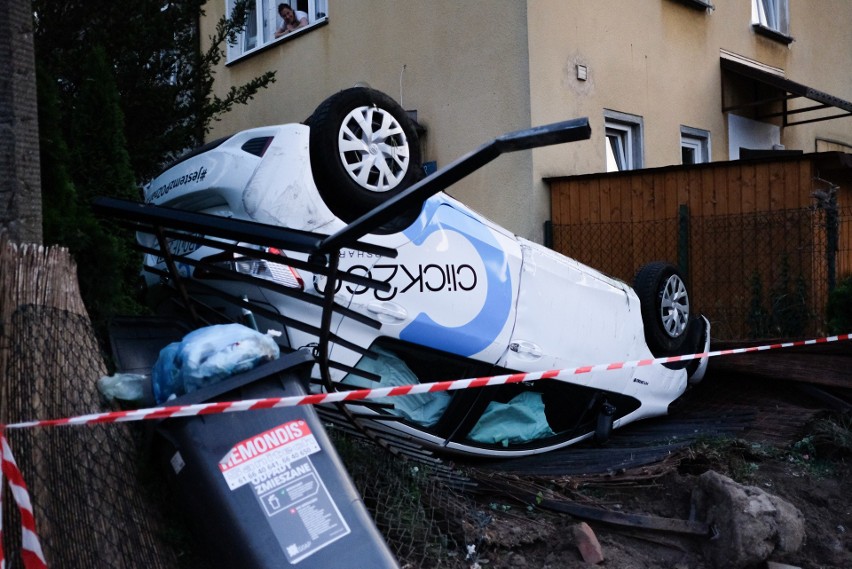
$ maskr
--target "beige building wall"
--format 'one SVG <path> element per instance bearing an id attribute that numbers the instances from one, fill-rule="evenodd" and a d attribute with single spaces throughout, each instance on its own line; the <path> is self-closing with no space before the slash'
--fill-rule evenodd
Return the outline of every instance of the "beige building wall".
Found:
<path id="1" fill-rule="evenodd" d="M 604 108 L 642 116 L 644 127 L 644 167 L 680 164 L 680 125 L 711 131 L 712 161 L 728 160 L 727 120 L 722 111 L 720 52 L 725 50 L 785 71 L 785 77 L 852 102 L 852 76 L 848 72 L 852 59 L 852 3 L 847 0 L 790 0 L 790 33 L 796 40 L 788 45 L 754 33 L 751 24 L 751 2 L 747 0 L 713 0 L 714 10 L 697 10 L 675 0 L 529 0 L 528 7 L 530 34 L 530 93 L 532 123 L 550 122 L 566 115 L 589 117 L 593 132 L 591 143 L 540 150 L 535 153 L 533 177 L 537 192 L 545 191 L 542 177 L 605 171 Z M 852 139 L 852 117 L 782 128 L 781 141 L 787 148 L 813 152 L 820 137 L 849 144 Z M 588 80 L 577 80 L 576 65 L 587 66 Z"/>
<path id="2" fill-rule="evenodd" d="M 719 63 L 722 49 L 782 70 L 787 78 L 850 101 L 852 97 L 852 32 L 852 3 L 848 0 L 790 0 L 790 34 L 796 39 L 789 46 L 753 32 L 750 0 L 712 0 L 713 10 L 696 10 L 676 0 L 431 0 L 427 2 L 408 0 L 328 0 L 329 23 L 218 70 L 217 92 L 222 96 L 232 84 L 241 84 L 267 70 L 277 70 L 277 81 L 246 107 L 236 109 L 217 123 L 210 139 L 258 125 L 304 120 L 327 95 L 362 82 L 394 96 L 406 109 L 415 110 L 426 129 L 424 160 L 435 160 L 440 167 L 503 132 L 572 118 L 589 117 L 593 139 L 500 158 L 450 189 L 449 193 L 519 235 L 541 242 L 543 222 L 550 219 L 550 196 L 544 178 L 605 171 L 604 108 L 641 116 L 644 124 L 644 167 L 680 164 L 680 126 L 711 131 L 712 161 L 728 160 L 727 119 L 722 112 L 722 74 Z M 788 148 L 814 152 L 818 140 L 852 146 L 852 117 L 783 128 L 781 142 Z M 206 6 L 207 16 L 201 23 L 204 38 L 224 11 L 225 0 L 215 0 Z M 578 63 L 588 68 L 587 81 L 577 79 Z"/>
<path id="3" fill-rule="evenodd" d="M 418 111 L 418 120 L 426 129 L 424 160 L 434 160 L 441 167 L 501 133 L 530 126 L 528 89 L 526 3 L 513 0 L 468 0 L 464 2 L 369 0 L 349 1 L 329 0 L 329 23 L 217 71 L 217 93 L 223 97 L 230 85 L 245 82 L 270 69 L 277 70 L 277 81 L 253 100 L 247 107 L 235 109 L 216 124 L 211 139 L 250 127 L 305 120 L 329 94 L 363 82 L 392 96 L 406 109 Z M 499 159 L 449 190 L 450 194 L 515 232 L 540 239 L 542 222 L 549 214 L 549 203 L 540 199 L 536 209 L 530 210 L 531 154 L 527 152 Z M 202 21 L 202 37 L 209 36 L 216 21 L 224 12 L 225 0 L 215 0 L 206 6 L 208 17 Z"/>

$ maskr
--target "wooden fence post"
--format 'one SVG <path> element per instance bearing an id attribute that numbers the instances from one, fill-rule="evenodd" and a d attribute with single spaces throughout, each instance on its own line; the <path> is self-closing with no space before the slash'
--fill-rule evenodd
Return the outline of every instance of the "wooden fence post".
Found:
<path id="1" fill-rule="evenodd" d="M 678 210 L 678 267 L 682 275 L 689 281 L 689 206 L 686 204 L 680 204 Z"/>
<path id="2" fill-rule="evenodd" d="M 82 315 L 87 314 L 78 289 L 76 265 L 67 249 L 56 247 L 46 247 L 32 243 L 22 244 L 11 241 L 3 232 L 0 236 L 0 422 L 8 421 L 8 384 L 9 371 L 10 325 L 11 317 L 20 306 L 30 304 L 54 308 Z"/>

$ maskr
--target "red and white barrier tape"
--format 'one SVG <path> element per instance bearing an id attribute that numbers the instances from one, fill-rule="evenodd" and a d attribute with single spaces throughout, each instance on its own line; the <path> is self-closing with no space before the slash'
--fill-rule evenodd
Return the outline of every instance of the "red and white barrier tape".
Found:
<path id="1" fill-rule="evenodd" d="M 720 356 L 766 351 L 776 349 L 828 343 L 852 339 L 852 333 L 837 336 L 751 347 L 713 351 L 694 354 L 584 366 L 540 372 L 530 372 L 370 389 L 362 389 L 349 391 L 235 401 L 160 407 L 92 414 L 60 419 L 40 420 L 8 424 L 5 428 L 12 429 L 139 421 L 235 412 L 263 409 L 368 400 L 389 397 L 429 393 L 535 381 L 545 379 L 556 379 L 587 373 L 620 369 L 634 368 Z"/>
<path id="2" fill-rule="evenodd" d="M 713 357 L 757 352 L 786 348 L 828 343 L 852 339 L 852 333 L 823 338 L 715 351 L 686 355 L 592 365 L 540 372 L 531 372 L 390 387 L 283 397 L 150 408 L 134 410 L 99 413 L 59 419 L 29 421 L 5 425 L 5 429 L 98 424 L 150 420 L 247 411 L 252 410 L 355 401 L 483 387 L 562 378 L 569 376 L 602 371 L 634 368 Z M 35 525 L 25 485 L 13 458 L 3 431 L 4 426 L 0 425 L 0 436 L 3 446 L 3 472 L 8 477 L 21 513 L 24 537 L 24 553 L 30 552 L 30 562 L 24 556 L 26 569 L 46 567 L 35 532 Z M 2 546 L 0 541 L 0 569 L 4 569 Z"/>
<path id="3" fill-rule="evenodd" d="M 36 531 L 34 514 L 26 484 L 13 456 L 1 424 L 0 426 L 0 445 L 2 449 L 0 476 L 0 511 L 2 511 L 2 494 L 4 477 L 8 480 L 8 484 L 14 499 L 17 504 L 21 520 L 21 534 L 22 538 L 21 555 L 25 569 L 46 569 L 47 566 Z M 5 558 L 2 546 L 2 516 L 0 516 L 0 569 L 6 569 Z"/>

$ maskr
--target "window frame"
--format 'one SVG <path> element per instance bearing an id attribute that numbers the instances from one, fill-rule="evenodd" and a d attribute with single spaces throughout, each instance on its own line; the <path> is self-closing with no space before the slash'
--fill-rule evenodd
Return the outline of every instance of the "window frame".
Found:
<path id="1" fill-rule="evenodd" d="M 693 150 L 695 159 L 691 164 L 710 163 L 711 150 L 710 141 L 710 132 L 705 130 L 681 125 L 680 132 L 681 164 L 687 164 L 683 162 L 683 148 L 689 148 Z"/>
<path id="2" fill-rule="evenodd" d="M 790 23 L 789 0 L 752 0 L 752 26 L 755 32 L 780 42 L 787 44 L 791 43 L 793 39 L 790 35 Z M 774 22 L 771 20 L 778 20 Z"/>
<path id="3" fill-rule="evenodd" d="M 274 38 L 274 32 L 280 27 L 281 19 L 277 11 L 277 6 L 282 0 L 249 0 L 250 5 L 249 12 L 255 17 L 246 24 L 246 30 L 238 34 L 236 44 L 227 44 L 226 53 L 226 65 L 232 64 L 284 42 L 291 40 L 328 23 L 328 0 L 307 0 L 308 6 L 308 25 L 304 27 L 279 38 Z M 229 16 L 233 8 L 234 0 L 224 0 L 226 13 Z M 288 3 L 295 8 L 296 2 L 283 0 L 283 3 Z M 253 34 L 247 35 L 247 30 L 254 30 Z M 249 43 L 251 37 L 254 41 Z"/>
<path id="4" fill-rule="evenodd" d="M 714 7 L 710 0 L 674 0 L 674 1 L 689 7 L 697 10 L 704 11 L 713 10 Z"/>
<path id="5" fill-rule="evenodd" d="M 604 109 L 606 172 L 635 170 L 643 168 L 644 163 L 644 122 L 641 116 L 605 109 Z M 615 163 L 616 169 L 611 169 L 611 157 Z"/>

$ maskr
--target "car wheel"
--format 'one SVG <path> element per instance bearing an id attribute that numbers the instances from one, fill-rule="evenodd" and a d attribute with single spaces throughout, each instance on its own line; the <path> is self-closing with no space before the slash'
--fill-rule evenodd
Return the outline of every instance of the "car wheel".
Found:
<path id="1" fill-rule="evenodd" d="M 331 211 L 344 221 L 350 222 L 401 192 L 420 179 L 422 170 L 419 143 L 414 123 L 395 101 L 383 93 L 369 88 L 356 87 L 339 92 L 325 100 L 315 111 L 307 122 L 311 128 L 310 139 L 311 164 L 318 191 Z"/>
<path id="2" fill-rule="evenodd" d="M 640 300 L 646 340 L 651 351 L 658 357 L 677 355 L 685 345 L 690 319 L 690 306 L 688 293 L 684 279 L 676 267 L 665 262 L 655 262 L 644 266 L 637 272 L 634 282 L 634 288 Z"/>

